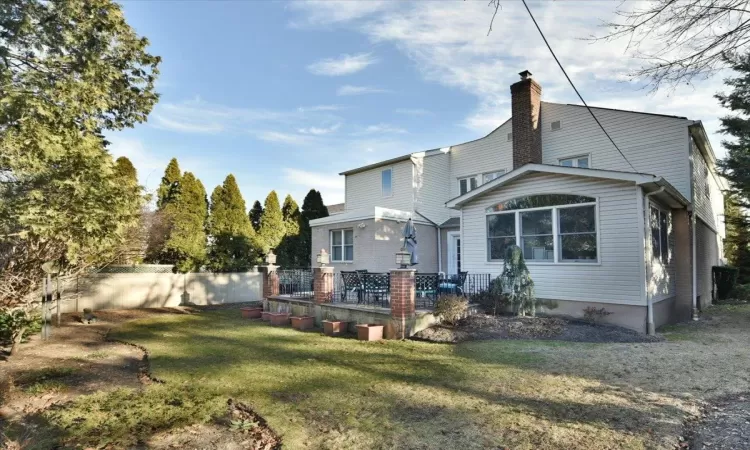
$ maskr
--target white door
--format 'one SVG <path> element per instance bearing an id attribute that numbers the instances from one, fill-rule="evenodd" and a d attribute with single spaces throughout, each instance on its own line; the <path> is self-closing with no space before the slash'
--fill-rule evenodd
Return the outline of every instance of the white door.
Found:
<path id="1" fill-rule="evenodd" d="M 461 245 L 460 232 L 447 232 L 448 244 L 448 275 L 457 275 L 461 270 Z"/>

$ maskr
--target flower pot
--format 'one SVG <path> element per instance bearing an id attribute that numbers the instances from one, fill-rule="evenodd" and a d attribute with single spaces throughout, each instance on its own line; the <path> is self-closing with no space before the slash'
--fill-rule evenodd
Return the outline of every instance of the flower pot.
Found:
<path id="1" fill-rule="evenodd" d="M 264 321 L 268 321 L 267 322 L 271 320 L 271 314 L 273 314 L 269 311 L 263 311 L 261 315 L 261 319 Z"/>
<path id="2" fill-rule="evenodd" d="M 343 321 L 329 320 L 324 320 L 323 323 L 324 330 L 324 334 L 328 336 L 338 336 L 346 333 L 348 323 Z"/>
<path id="3" fill-rule="evenodd" d="M 284 325 L 288 325 L 290 320 L 290 313 L 281 312 L 279 313 L 270 313 L 270 319 L 271 325 L 275 325 L 279 326 Z"/>
<path id="4" fill-rule="evenodd" d="M 293 328 L 299 330 L 306 330 L 314 328 L 314 317 L 310 316 L 299 316 L 297 317 L 291 317 L 291 323 Z"/>
<path id="5" fill-rule="evenodd" d="M 261 307 L 244 307 L 240 309 L 243 318 L 250 319 L 254 319 L 261 318 L 263 312 Z"/>
<path id="6" fill-rule="evenodd" d="M 359 340 L 368 341 L 377 341 L 383 339 L 383 332 L 384 326 L 375 324 L 357 324 L 357 334 Z"/>

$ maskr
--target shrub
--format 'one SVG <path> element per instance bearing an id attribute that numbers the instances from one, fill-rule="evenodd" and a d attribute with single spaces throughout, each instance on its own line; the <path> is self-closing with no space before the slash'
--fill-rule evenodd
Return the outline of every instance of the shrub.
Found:
<path id="1" fill-rule="evenodd" d="M 723 300 L 727 299 L 734 288 L 736 284 L 739 271 L 737 268 L 728 266 L 713 266 L 712 268 L 713 282 L 716 287 L 717 300 Z"/>
<path id="2" fill-rule="evenodd" d="M 502 289 L 502 292 L 507 292 L 509 302 L 514 311 L 520 316 L 524 316 L 528 314 L 535 317 L 536 307 L 536 298 L 534 292 L 534 283 L 525 262 L 522 249 L 516 245 L 512 245 L 507 248 L 505 258 L 503 270 L 500 276 Z"/>
<path id="3" fill-rule="evenodd" d="M 479 292 L 470 296 L 471 303 L 478 304 L 481 306 L 486 314 L 497 315 L 498 312 L 502 312 L 509 303 L 507 295 L 503 294 L 502 287 L 502 280 L 498 277 L 490 282 L 488 289 Z"/>
<path id="4" fill-rule="evenodd" d="M 597 308 L 590 306 L 583 309 L 584 316 L 584 320 L 596 324 L 601 323 L 605 317 L 612 314 L 612 312 L 608 311 L 604 308 Z"/>
<path id="5" fill-rule="evenodd" d="M 465 314 L 468 308 L 468 301 L 463 297 L 455 295 L 446 295 L 440 297 L 436 303 L 435 310 L 435 314 L 441 316 L 444 322 L 450 325 L 455 325 L 457 321 L 461 319 Z"/>
<path id="6" fill-rule="evenodd" d="M 750 284 L 737 284 L 730 293 L 729 297 L 734 299 L 747 301 L 750 300 Z"/>
<path id="7" fill-rule="evenodd" d="M 36 312 L 31 312 L 21 309 L 5 309 L 0 311 L 0 342 L 5 345 L 12 344 L 17 344 L 26 340 L 29 336 L 41 331 L 41 316 Z"/>

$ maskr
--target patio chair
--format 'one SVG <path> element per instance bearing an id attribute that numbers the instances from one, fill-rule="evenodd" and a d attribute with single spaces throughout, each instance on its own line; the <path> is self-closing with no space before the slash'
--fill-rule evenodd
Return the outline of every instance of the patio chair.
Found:
<path id="1" fill-rule="evenodd" d="M 365 302 L 370 302 L 370 297 L 374 297 L 374 303 L 378 303 L 384 307 L 388 305 L 389 301 L 388 297 L 390 292 L 390 275 L 387 273 L 364 273 L 360 275 L 363 283 L 364 297 Z"/>
<path id="2" fill-rule="evenodd" d="M 417 302 L 419 305 L 421 299 L 422 306 L 426 308 L 433 306 L 438 294 L 438 288 L 440 277 L 438 273 L 417 273 L 415 277 L 415 289 L 417 298 Z"/>
<path id="3" fill-rule="evenodd" d="M 362 281 L 358 272 L 354 271 L 340 271 L 341 277 L 344 287 L 341 293 L 341 301 L 346 303 L 349 292 L 353 292 L 356 293 L 358 303 L 362 302 L 363 292 L 363 288 Z"/>
<path id="4" fill-rule="evenodd" d="M 445 294 L 464 295 L 465 290 L 464 287 L 466 280 L 468 276 L 468 272 L 459 272 L 459 274 L 450 276 L 446 279 L 440 281 L 438 287 L 439 294 Z"/>

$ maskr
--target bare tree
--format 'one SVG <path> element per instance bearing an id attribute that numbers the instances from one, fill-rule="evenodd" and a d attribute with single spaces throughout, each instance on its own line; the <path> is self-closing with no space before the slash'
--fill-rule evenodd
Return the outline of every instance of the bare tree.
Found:
<path id="1" fill-rule="evenodd" d="M 673 87 L 682 83 L 690 84 L 694 79 L 705 79 L 728 66 L 726 57 L 747 50 L 750 42 L 750 2 L 746 0 L 653 0 L 642 6 L 623 1 L 615 12 L 620 20 L 606 24 L 609 30 L 608 34 L 594 39 L 609 41 L 622 38 L 628 38 L 627 52 L 643 61 L 643 65 L 629 74 L 632 78 L 648 80 L 653 90 L 663 87 Z"/>

